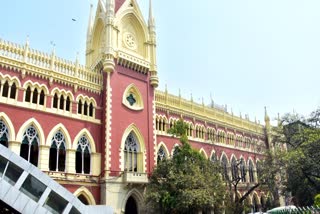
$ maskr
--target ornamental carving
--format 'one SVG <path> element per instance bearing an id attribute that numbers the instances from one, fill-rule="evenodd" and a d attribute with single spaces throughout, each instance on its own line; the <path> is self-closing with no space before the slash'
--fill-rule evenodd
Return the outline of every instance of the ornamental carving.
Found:
<path id="1" fill-rule="evenodd" d="M 137 46 L 136 39 L 134 35 L 131 33 L 128 32 L 124 33 L 123 37 L 123 41 L 127 48 L 131 49 L 132 50 L 136 50 Z"/>

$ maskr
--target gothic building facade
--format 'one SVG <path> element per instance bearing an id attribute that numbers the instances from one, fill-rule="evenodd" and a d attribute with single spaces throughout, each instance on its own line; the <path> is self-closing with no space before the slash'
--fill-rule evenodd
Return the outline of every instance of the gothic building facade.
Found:
<path id="1" fill-rule="evenodd" d="M 191 145 L 211 161 L 220 161 L 224 170 L 224 176 L 232 177 L 237 173 L 247 174 L 240 184 L 244 188 L 257 183 L 257 166 L 263 157 L 263 152 L 266 148 L 266 135 L 264 126 L 229 113 L 221 106 L 200 104 L 168 93 L 156 90 L 158 83 L 156 56 L 156 36 L 155 25 L 150 2 L 149 21 L 144 20 L 136 0 L 99 0 L 95 14 L 91 12 L 88 25 L 87 36 L 86 64 L 82 65 L 77 62 L 67 61 L 56 56 L 54 52 L 47 54 L 30 48 L 28 41 L 23 46 L 0 40 L 0 143 L 4 145 L 30 162 L 52 177 L 80 199 L 83 203 L 92 205 L 101 204 L 109 205 L 119 214 L 127 209 L 136 209 L 138 213 L 144 210 L 144 189 L 150 174 L 159 160 L 172 157 L 175 146 L 179 145 L 179 140 L 166 132 L 181 117 L 188 125 L 187 133 Z M 264 204 L 267 196 L 266 192 L 258 190 L 250 194 L 249 201 L 256 208 Z M 238 173 L 233 170 L 236 162 L 240 159 L 244 160 Z M 266 125 L 270 121 L 266 116 Z"/>

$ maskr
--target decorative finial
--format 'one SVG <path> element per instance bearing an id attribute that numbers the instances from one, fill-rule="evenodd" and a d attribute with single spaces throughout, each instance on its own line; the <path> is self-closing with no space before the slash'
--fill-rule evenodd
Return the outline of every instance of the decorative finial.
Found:
<path id="1" fill-rule="evenodd" d="M 265 105 L 265 123 L 268 127 L 270 124 L 270 119 L 267 112 L 267 108 Z"/>
<path id="2" fill-rule="evenodd" d="M 29 46 L 29 35 L 27 35 L 26 42 L 26 46 Z"/>
<path id="3" fill-rule="evenodd" d="M 76 55 L 76 64 L 79 64 L 79 52 L 77 52 Z"/>
<path id="4" fill-rule="evenodd" d="M 55 55 L 55 46 L 56 44 L 52 41 L 50 41 L 50 43 L 52 46 L 52 55 Z"/>
<path id="5" fill-rule="evenodd" d="M 181 97 L 181 91 L 179 87 L 179 97 Z"/>
<path id="6" fill-rule="evenodd" d="M 165 93 L 168 93 L 167 86 L 167 84 L 165 84 Z"/>
<path id="7" fill-rule="evenodd" d="M 193 101 L 193 96 L 191 92 L 191 101 Z"/>
<path id="8" fill-rule="evenodd" d="M 202 105 L 204 105 L 204 98 L 202 96 Z"/>
<path id="9" fill-rule="evenodd" d="M 149 18 L 148 22 L 149 26 L 150 27 L 154 28 L 155 26 L 155 21 L 153 15 L 152 4 L 152 0 L 149 0 Z"/>

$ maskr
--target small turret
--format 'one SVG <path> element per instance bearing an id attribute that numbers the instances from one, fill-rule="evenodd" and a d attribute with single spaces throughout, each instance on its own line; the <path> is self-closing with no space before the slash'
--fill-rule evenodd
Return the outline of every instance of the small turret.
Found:
<path id="1" fill-rule="evenodd" d="M 150 83 L 153 87 L 157 87 L 159 82 L 157 74 L 156 51 L 156 40 L 155 21 L 153 16 L 152 7 L 152 0 L 149 0 L 149 18 L 148 23 L 149 35 L 149 39 L 150 57 L 150 72 L 151 74 L 150 79 Z"/>
<path id="2" fill-rule="evenodd" d="M 270 119 L 267 112 L 267 108 L 265 106 L 265 118 L 264 116 L 265 124 L 266 128 L 270 128 Z"/>
<path id="3" fill-rule="evenodd" d="M 92 17 L 93 11 L 93 6 L 91 3 L 90 8 L 90 12 L 88 21 L 87 32 L 87 36 L 86 51 L 89 52 L 90 52 L 91 47 L 90 46 L 91 41 L 92 37 L 93 20 L 93 15 Z"/>

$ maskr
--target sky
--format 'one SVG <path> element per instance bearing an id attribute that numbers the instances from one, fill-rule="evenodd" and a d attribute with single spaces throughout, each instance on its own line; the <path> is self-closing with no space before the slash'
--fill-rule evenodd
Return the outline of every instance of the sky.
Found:
<path id="1" fill-rule="evenodd" d="M 170 94 L 178 95 L 180 90 L 183 97 L 189 100 L 192 96 L 194 101 L 201 103 L 203 98 L 205 104 L 211 104 L 211 98 L 219 105 L 227 105 L 228 111 L 238 116 L 248 114 L 251 121 L 258 120 L 263 124 L 265 105 L 271 120 L 275 119 L 278 113 L 281 115 L 294 112 L 307 115 L 320 106 L 320 94 L 317 89 L 320 79 L 320 0 L 314 0 L 222 0 L 153 0 L 153 10 L 156 22 L 157 38 L 157 52 L 159 83 L 159 89 L 164 90 L 166 86 Z M 31 48 L 50 53 L 55 45 L 56 55 L 74 62 L 78 52 L 80 63 L 85 64 L 85 55 L 86 35 L 90 4 L 96 5 L 98 0 L 57 0 L 53 1 L 31 0 L 25 1 L 17 0 L 1 1 L 0 26 L 0 38 L 15 43 L 24 44 L 28 36 Z M 149 0 L 137 0 L 146 20 L 148 16 Z"/>

